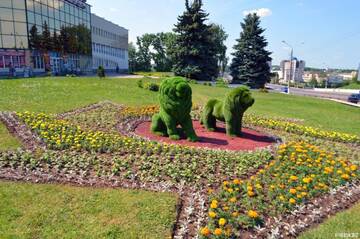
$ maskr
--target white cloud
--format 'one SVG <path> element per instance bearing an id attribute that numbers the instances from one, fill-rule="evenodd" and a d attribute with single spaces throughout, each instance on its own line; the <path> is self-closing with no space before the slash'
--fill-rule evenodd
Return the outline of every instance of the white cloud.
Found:
<path id="1" fill-rule="evenodd" d="M 262 17 L 266 17 L 272 15 L 272 11 L 270 9 L 266 8 L 258 8 L 260 9 L 247 10 L 243 11 L 243 15 L 246 16 L 249 14 L 251 14 L 255 13 L 259 16 Z"/>
<path id="2" fill-rule="evenodd" d="M 120 11 L 116 8 L 112 7 L 108 10 L 110 10 L 110 12 L 116 12 Z"/>

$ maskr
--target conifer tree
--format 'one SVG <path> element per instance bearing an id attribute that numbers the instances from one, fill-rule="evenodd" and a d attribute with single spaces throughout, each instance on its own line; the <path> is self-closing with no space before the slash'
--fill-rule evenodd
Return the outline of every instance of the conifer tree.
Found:
<path id="1" fill-rule="evenodd" d="M 202 8 L 203 5 L 202 0 L 194 0 L 190 5 L 188 0 L 185 1 L 186 10 L 182 15 L 178 17 L 178 22 L 175 26 L 174 32 L 177 34 L 176 43 L 176 50 L 174 56 L 174 74 L 198 80 L 211 80 L 217 77 L 218 71 L 216 52 L 216 48 L 211 40 L 210 26 L 205 23 L 207 19 L 208 15 Z"/>
<path id="2" fill-rule="evenodd" d="M 53 49 L 52 38 L 51 40 L 51 35 L 47 22 L 45 21 L 43 25 L 43 30 L 41 40 L 41 47 L 42 51 L 47 52 L 47 51 L 51 51 Z"/>
<path id="3" fill-rule="evenodd" d="M 246 84 L 254 88 L 263 88 L 267 82 L 271 79 L 269 62 L 272 60 L 270 56 L 272 54 L 266 50 L 268 44 L 263 34 L 266 29 L 260 28 L 260 18 L 255 14 L 248 14 L 242 24 L 241 22 L 242 31 L 236 45 L 234 47 L 235 52 L 232 54 L 233 58 L 230 67 L 231 74 L 233 78 L 233 82 Z"/>
<path id="4" fill-rule="evenodd" d="M 30 30 L 29 35 L 29 45 L 30 49 L 35 50 L 39 50 L 41 46 L 41 36 L 40 36 L 37 28 L 36 25 L 33 25 Z"/>

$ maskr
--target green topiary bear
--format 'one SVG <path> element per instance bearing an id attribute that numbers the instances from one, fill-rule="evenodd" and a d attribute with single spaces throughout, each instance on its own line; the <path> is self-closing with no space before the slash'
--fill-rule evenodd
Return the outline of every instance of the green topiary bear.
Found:
<path id="1" fill-rule="evenodd" d="M 180 77 L 174 77 L 166 79 L 161 83 L 160 88 L 160 93 L 159 97 L 160 103 L 160 112 L 154 115 L 152 119 L 151 130 L 154 133 L 163 136 L 168 136 L 175 141 L 180 139 L 179 131 L 176 126 L 180 125 L 184 131 L 189 141 L 197 141 L 198 139 L 195 132 L 193 128 L 192 121 L 190 114 L 192 106 L 192 92 L 191 88 L 185 79 Z"/>
<path id="2" fill-rule="evenodd" d="M 216 128 L 216 119 L 226 123 L 226 133 L 231 136 L 241 136 L 242 121 L 243 115 L 246 110 L 253 105 L 255 101 L 252 97 L 249 88 L 242 86 L 229 92 L 226 97 L 224 102 L 214 99 L 209 100 L 204 109 L 201 119 L 201 123 L 210 131 L 214 131 Z"/>

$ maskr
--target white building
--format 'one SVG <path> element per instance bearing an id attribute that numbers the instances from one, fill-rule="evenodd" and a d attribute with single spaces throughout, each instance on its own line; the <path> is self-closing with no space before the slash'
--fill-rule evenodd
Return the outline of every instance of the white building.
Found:
<path id="1" fill-rule="evenodd" d="M 282 73 L 282 79 L 281 81 L 285 83 L 289 81 L 290 77 L 292 83 L 298 83 L 303 82 L 303 77 L 305 66 L 305 61 L 299 60 L 298 61 L 295 57 L 292 61 L 288 60 L 285 60 L 281 62 L 280 66 Z"/>
<path id="2" fill-rule="evenodd" d="M 99 66 L 103 66 L 106 71 L 115 72 L 117 69 L 120 72 L 127 72 L 129 67 L 128 58 L 128 30 L 94 14 L 91 14 L 92 40 L 93 67 L 95 71 Z"/>

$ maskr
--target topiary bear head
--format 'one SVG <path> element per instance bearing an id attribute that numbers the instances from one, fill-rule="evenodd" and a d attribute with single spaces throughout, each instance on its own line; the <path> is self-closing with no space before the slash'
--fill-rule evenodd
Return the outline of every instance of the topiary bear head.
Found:
<path id="1" fill-rule="evenodd" d="M 252 106 L 255 102 L 254 98 L 251 95 L 249 88 L 245 86 L 241 86 L 230 91 L 226 97 L 224 106 L 225 110 L 229 111 L 234 114 L 236 113 L 243 114 L 248 108 Z"/>
<path id="2" fill-rule="evenodd" d="M 192 103 L 192 91 L 190 86 L 184 78 L 180 77 L 173 77 L 164 80 L 160 86 L 160 94 L 159 96 L 160 100 L 160 104 L 163 109 L 170 112 L 171 111 L 179 113 L 187 113 L 191 111 Z"/>

